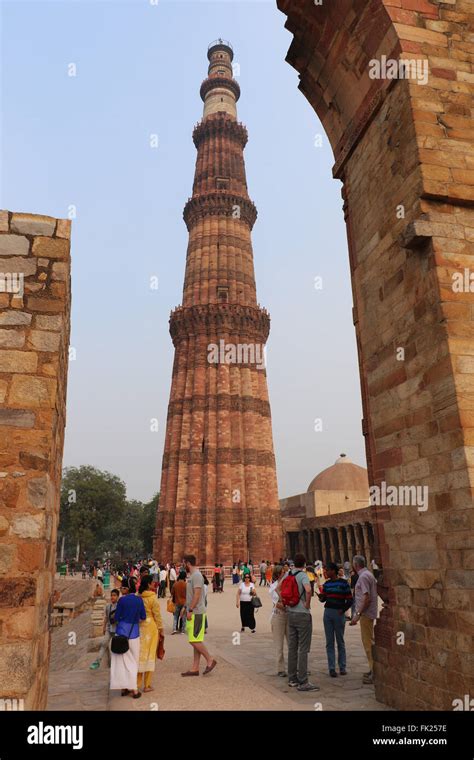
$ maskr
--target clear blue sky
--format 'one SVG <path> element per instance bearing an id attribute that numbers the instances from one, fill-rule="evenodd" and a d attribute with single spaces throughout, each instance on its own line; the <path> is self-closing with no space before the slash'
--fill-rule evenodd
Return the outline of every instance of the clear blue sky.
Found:
<path id="1" fill-rule="evenodd" d="M 203 113 L 198 89 L 207 72 L 206 46 L 217 37 L 231 40 L 240 69 L 239 118 L 249 129 L 249 143 L 245 152 L 249 191 L 260 212 L 253 237 L 259 303 L 268 308 L 273 319 L 268 349 L 268 374 L 280 497 L 303 492 L 314 475 L 344 452 L 365 467 L 360 397 L 346 238 L 339 182 L 331 179 L 332 153 L 325 134 L 322 147 L 315 147 L 315 136 L 324 132 L 309 104 L 297 89 L 298 75 L 284 60 L 291 38 L 273 1 L 184 2 L 171 0 L 121 2 L 116 0 L 29 2 L 2 2 L 1 208 L 65 217 L 71 204 L 77 207 L 72 240 L 73 311 L 71 344 L 77 350 L 77 360 L 70 363 L 65 465 L 91 464 L 118 474 L 127 484 L 129 497 L 146 500 L 158 489 L 173 355 L 168 329 L 169 311 L 181 302 L 187 235 L 181 212 L 191 192 L 196 152 L 190 134 Z M 150 148 L 149 135 L 158 134 L 159 148 Z M 150 432 L 150 419 L 158 418 L 159 432 Z M 315 418 L 323 419 L 323 432 L 314 432 Z M 159 277 L 159 290 L 148 287 L 152 276 Z M 313 288 L 316 276 L 323 277 L 323 290 Z M 67 76 L 70 63 L 77 67 L 76 77 Z"/>

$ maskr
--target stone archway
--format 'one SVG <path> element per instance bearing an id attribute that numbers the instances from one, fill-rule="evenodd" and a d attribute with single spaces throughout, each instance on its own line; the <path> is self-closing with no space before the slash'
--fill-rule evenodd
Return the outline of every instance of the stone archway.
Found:
<path id="1" fill-rule="evenodd" d="M 364 418 L 363 423 L 370 483 L 396 486 L 399 506 L 374 507 L 375 559 L 383 564 L 383 586 L 386 605 L 376 626 L 376 692 L 378 699 L 401 709 L 452 709 L 452 701 L 473 690 L 473 672 L 466 656 L 472 649 L 473 613 L 469 611 L 474 577 L 473 550 L 474 336 L 471 292 L 454 292 L 452 276 L 470 266 L 474 249 L 474 160 L 471 115 L 474 76 L 471 72 L 470 4 L 464 0 L 305 0 L 277 0 L 278 8 L 287 16 L 286 27 L 294 36 L 286 59 L 300 74 L 300 88 L 319 116 L 335 154 L 334 177 L 341 180 L 347 229 Z M 381 63 L 385 60 L 413 59 L 419 79 L 370 78 L 374 60 Z M 428 508 L 423 504 L 400 505 L 403 486 L 428 487 Z M 429 65 L 428 83 L 422 84 L 424 65 Z M 405 644 L 397 644 L 397 632 L 404 632 Z"/>

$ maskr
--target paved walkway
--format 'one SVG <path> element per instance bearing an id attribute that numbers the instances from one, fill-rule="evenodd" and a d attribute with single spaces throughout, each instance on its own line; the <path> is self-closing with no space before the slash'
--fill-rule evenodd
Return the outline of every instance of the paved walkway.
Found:
<path id="1" fill-rule="evenodd" d="M 68 631 L 77 630 L 77 645 L 73 650 L 67 644 L 66 629 L 54 634 L 49 709 L 139 710 L 240 710 L 389 710 L 386 706 L 376 701 L 373 686 L 362 685 L 362 674 L 368 667 L 361 643 L 359 627 L 346 626 L 347 676 L 333 679 L 328 676 L 322 620 L 323 607 L 315 597 L 312 604 L 314 632 L 309 660 L 310 680 L 320 686 L 320 691 L 304 694 L 288 687 L 287 680 L 276 677 L 269 619 L 271 603 L 267 590 L 262 587 L 259 592 L 264 606 L 256 613 L 257 632 L 240 634 L 239 612 L 235 605 L 235 590 L 228 582 L 222 594 L 208 593 L 209 630 L 205 642 L 219 664 L 212 673 L 204 677 L 183 679 L 180 674 L 191 666 L 192 650 L 185 635 L 171 636 L 172 617 L 166 610 L 166 600 L 160 600 L 166 635 L 164 660 L 157 663 L 153 681 L 154 691 L 143 695 L 138 701 L 108 690 L 108 669 L 103 667 L 91 672 L 87 667 L 95 655 L 87 650 L 90 645 L 90 612 L 85 612 L 69 624 Z"/>

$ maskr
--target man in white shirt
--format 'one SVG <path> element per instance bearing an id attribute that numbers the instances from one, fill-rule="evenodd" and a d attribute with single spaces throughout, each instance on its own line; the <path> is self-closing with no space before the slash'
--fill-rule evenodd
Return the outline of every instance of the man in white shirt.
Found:
<path id="1" fill-rule="evenodd" d="M 177 574 L 174 565 L 171 565 L 170 569 L 169 570 L 169 589 L 171 595 L 173 587 L 173 586 L 175 582 L 177 579 Z"/>
<path id="2" fill-rule="evenodd" d="M 156 560 L 153 560 L 152 567 L 151 565 L 150 572 L 151 574 L 154 582 L 159 582 L 159 568 L 158 564 Z"/>
<path id="3" fill-rule="evenodd" d="M 166 587 L 167 575 L 167 571 L 163 565 L 161 565 L 160 568 L 160 572 L 159 576 L 160 578 L 160 582 L 158 596 L 162 598 L 166 598 Z"/>

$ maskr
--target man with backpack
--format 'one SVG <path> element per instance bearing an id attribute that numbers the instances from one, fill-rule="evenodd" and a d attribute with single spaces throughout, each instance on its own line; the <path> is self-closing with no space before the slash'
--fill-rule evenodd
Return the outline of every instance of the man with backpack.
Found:
<path id="1" fill-rule="evenodd" d="M 281 583 L 281 600 L 285 606 L 288 614 L 289 639 L 288 648 L 288 663 L 289 685 L 302 692 L 316 691 L 320 688 L 308 681 L 308 655 L 311 647 L 312 629 L 312 618 L 310 610 L 311 600 L 311 584 L 305 569 L 306 560 L 303 554 L 296 554 L 293 566 Z"/>

